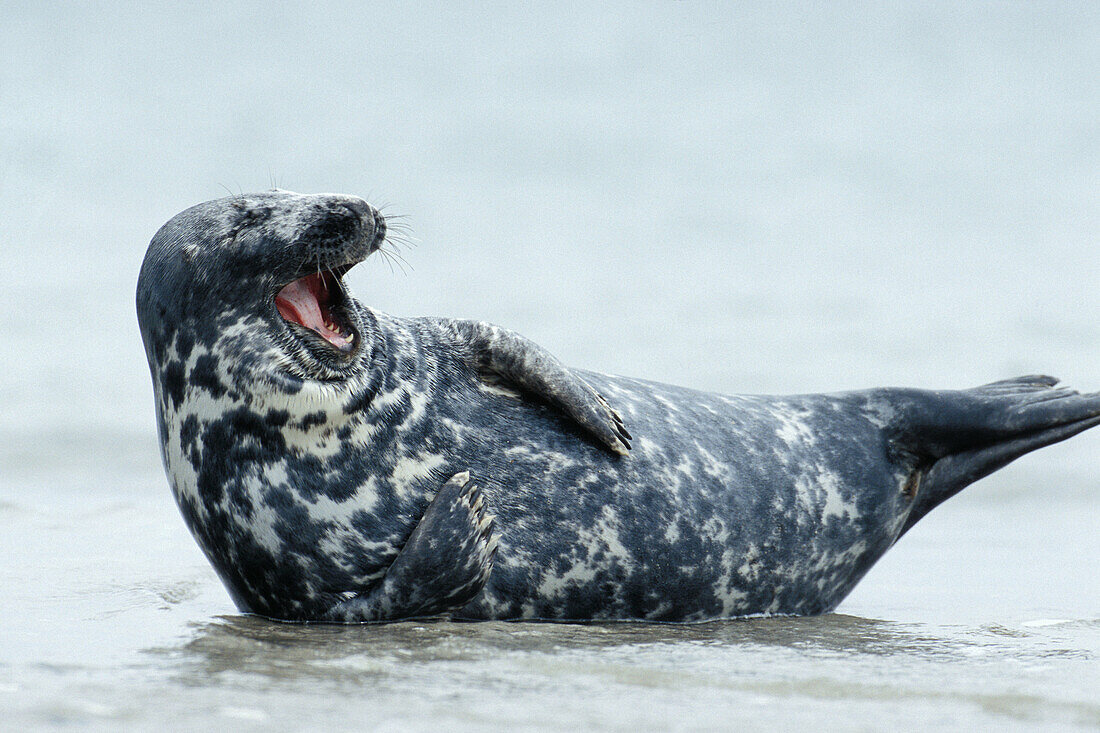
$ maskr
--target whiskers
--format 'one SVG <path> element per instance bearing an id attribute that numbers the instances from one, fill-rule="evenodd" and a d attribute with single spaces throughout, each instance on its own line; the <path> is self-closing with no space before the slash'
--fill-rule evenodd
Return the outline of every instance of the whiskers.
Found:
<path id="1" fill-rule="evenodd" d="M 411 270 L 413 269 L 412 265 L 400 254 L 395 250 L 386 248 L 384 243 L 377 251 L 377 254 L 381 255 L 384 262 L 386 262 L 392 274 L 396 272 L 395 268 L 401 271 L 404 276 L 409 275 L 405 268 L 406 266 Z"/>
<path id="2" fill-rule="evenodd" d="M 377 252 L 387 264 L 392 274 L 396 273 L 395 268 L 407 276 L 406 266 L 410 271 L 414 269 L 403 253 L 417 246 L 418 240 L 411 234 L 411 227 L 407 220 L 407 216 L 399 214 L 385 213 L 389 205 L 383 204 L 378 207 L 378 211 L 385 223 L 386 229 L 386 234 Z"/>
<path id="3" fill-rule="evenodd" d="M 321 249 L 314 247 L 310 247 L 305 250 L 303 261 L 303 267 L 298 271 L 300 272 L 312 270 L 314 274 L 324 286 L 328 287 L 330 271 L 337 267 L 340 263 L 332 260 L 338 259 Z"/>
<path id="4" fill-rule="evenodd" d="M 216 184 L 228 193 L 228 197 L 240 197 L 244 196 L 243 191 L 243 187 L 242 189 L 238 183 L 238 188 L 235 193 L 230 187 L 223 183 L 220 182 Z"/>

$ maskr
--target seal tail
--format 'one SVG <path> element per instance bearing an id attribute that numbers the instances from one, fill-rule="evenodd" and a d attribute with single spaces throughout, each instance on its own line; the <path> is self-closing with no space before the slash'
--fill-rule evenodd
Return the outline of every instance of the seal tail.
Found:
<path id="1" fill-rule="evenodd" d="M 902 534 L 932 509 L 970 484 L 1003 467 L 1026 453 L 1067 439 L 1100 423 L 1100 393 L 1082 394 L 1066 387 L 1059 387 L 1057 378 L 1041 375 L 1033 375 L 1006 380 L 959 392 L 925 392 L 905 405 L 899 433 L 899 443 L 918 457 L 918 463 L 928 467 L 914 489 L 913 503 Z"/>

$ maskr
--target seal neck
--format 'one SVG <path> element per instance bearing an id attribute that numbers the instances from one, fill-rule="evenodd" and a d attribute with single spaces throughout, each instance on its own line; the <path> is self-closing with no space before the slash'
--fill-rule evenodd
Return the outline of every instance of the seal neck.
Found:
<path id="1" fill-rule="evenodd" d="M 259 397 L 270 408 L 285 410 L 292 416 L 305 416 L 320 412 L 332 417 L 347 412 L 346 405 L 350 402 L 369 404 L 380 389 L 384 378 L 385 358 L 387 337 L 375 313 L 369 308 L 356 304 L 361 340 L 358 354 L 351 363 L 330 378 L 319 378 L 308 375 L 293 355 L 269 364 L 258 377 L 264 387 L 253 398 Z"/>
<path id="2" fill-rule="evenodd" d="M 361 317 L 371 325 L 373 341 L 370 345 L 370 355 L 363 358 L 363 378 L 344 392 L 343 412 L 348 415 L 367 413 L 376 409 L 393 410 L 397 400 L 388 397 L 415 389 L 422 389 L 426 381 L 430 381 L 435 370 L 430 354 L 423 341 L 423 335 L 412 325 L 416 322 L 397 318 L 362 306 Z"/>

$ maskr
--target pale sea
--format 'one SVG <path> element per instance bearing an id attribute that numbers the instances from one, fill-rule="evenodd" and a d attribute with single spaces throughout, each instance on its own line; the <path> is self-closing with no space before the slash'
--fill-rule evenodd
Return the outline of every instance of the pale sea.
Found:
<path id="1" fill-rule="evenodd" d="M 832 616 L 719 622 L 688 626 L 410 623 L 356 628 L 286 626 L 238 614 L 179 519 L 159 463 L 150 385 L 132 306 L 137 273 L 148 239 L 175 212 L 210 197 L 268 187 L 358 193 L 406 218 L 419 242 L 402 271 L 371 260 L 348 275 L 357 297 L 389 313 L 483 318 L 519 330 L 576 366 L 726 392 L 808 392 L 879 386 L 963 387 L 1025 373 L 1050 372 L 1083 389 L 1100 391 L 1100 4 L 1089 2 L 738 4 L 716 2 L 311 4 L 199 2 L 152 9 L 143 4 L 0 1 L 0 529 L 0 729 L 471 730 L 1098 730 L 1100 717 L 1100 429 L 1027 457 L 948 502 L 904 537 Z"/>

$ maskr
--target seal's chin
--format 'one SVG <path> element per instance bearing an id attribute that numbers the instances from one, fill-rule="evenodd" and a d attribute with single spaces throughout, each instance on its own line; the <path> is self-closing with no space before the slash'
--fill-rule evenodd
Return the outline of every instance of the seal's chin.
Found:
<path id="1" fill-rule="evenodd" d="M 314 273 L 298 279 L 284 286 L 275 297 L 275 305 L 283 319 L 316 334 L 335 349 L 345 354 L 350 353 L 354 347 L 356 335 L 345 310 L 346 296 L 340 280 L 347 268 Z"/>

